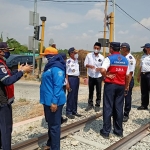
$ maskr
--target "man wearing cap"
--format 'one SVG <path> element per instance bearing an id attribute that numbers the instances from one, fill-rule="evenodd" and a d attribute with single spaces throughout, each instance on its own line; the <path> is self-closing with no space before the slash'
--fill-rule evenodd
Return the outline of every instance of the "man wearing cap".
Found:
<path id="1" fill-rule="evenodd" d="M 109 134 L 111 130 L 111 116 L 113 113 L 113 125 L 114 129 L 113 133 L 118 136 L 121 137 L 123 136 L 123 129 L 122 125 L 123 119 L 123 113 L 124 95 L 124 91 L 127 90 L 129 85 L 128 80 L 129 69 L 128 66 L 128 61 L 124 56 L 119 53 L 120 49 L 120 43 L 118 42 L 112 42 L 111 41 L 109 50 L 111 54 L 111 55 L 106 58 L 105 59 L 102 65 L 100 70 L 102 75 L 103 75 L 105 83 L 104 87 L 103 100 L 103 129 L 100 130 L 100 134 L 105 138 L 109 138 Z"/>
<path id="2" fill-rule="evenodd" d="M 126 57 L 128 61 L 129 65 L 129 89 L 126 96 L 125 97 L 124 111 L 124 115 L 123 122 L 127 122 L 129 118 L 129 113 L 131 109 L 132 95 L 132 91 L 134 84 L 134 73 L 135 69 L 136 61 L 134 57 L 130 52 L 130 45 L 127 43 L 122 43 L 121 46 L 121 51 L 122 55 Z"/>
<path id="3" fill-rule="evenodd" d="M 25 66 L 21 65 L 19 69 L 14 71 L 10 71 L 6 64 L 6 59 L 8 59 L 10 55 L 10 52 L 8 51 L 13 51 L 14 49 L 9 48 L 6 42 L 1 42 L 0 45 L 0 148 L 2 147 L 3 150 L 11 150 L 11 142 L 12 124 L 12 109 L 11 105 L 13 102 L 15 98 L 14 97 L 14 85 L 12 85 L 22 77 L 24 72 L 31 72 L 33 68 L 32 66 L 26 65 Z"/>
<path id="4" fill-rule="evenodd" d="M 141 79 L 141 106 L 136 109 L 141 110 L 146 110 L 148 109 L 149 101 L 150 84 L 150 43 L 146 43 L 145 45 L 140 48 L 144 48 L 146 50 L 146 54 L 148 55 L 146 55 L 143 57 L 142 57 L 140 65 L 141 67 L 141 75 L 140 73 Z"/>
<path id="5" fill-rule="evenodd" d="M 77 112 L 78 94 L 79 84 L 79 76 L 80 72 L 79 72 L 78 55 L 78 51 L 73 47 L 71 47 L 68 51 L 68 53 L 70 57 L 71 58 L 67 59 L 66 66 L 66 77 L 67 81 L 66 88 L 68 91 L 67 97 L 66 112 L 66 116 L 70 119 L 74 119 L 75 117 L 75 116 L 79 117 L 83 116 L 79 114 Z"/>
<path id="6" fill-rule="evenodd" d="M 60 150 L 60 134 L 61 118 L 63 105 L 65 104 L 66 100 L 65 91 L 64 93 L 63 87 L 65 79 L 66 64 L 61 55 L 59 53 L 58 55 L 58 50 L 52 47 L 49 47 L 45 49 L 44 53 L 40 54 L 46 57 L 48 61 L 46 65 L 45 66 L 44 71 L 42 75 L 42 78 L 40 88 L 40 103 L 43 104 L 45 116 L 45 118 L 48 123 L 48 136 L 49 138 L 47 142 L 47 147 L 46 145 L 45 150 L 50 150 L 48 149 L 55 150 Z"/>
<path id="7" fill-rule="evenodd" d="M 95 111 L 98 112 L 100 108 L 101 95 L 101 91 L 102 81 L 103 79 L 101 74 L 99 70 L 99 69 L 101 66 L 104 59 L 104 57 L 100 54 L 101 44 L 102 43 L 96 42 L 93 47 L 94 52 L 87 54 L 86 59 L 85 57 L 84 65 L 88 70 L 88 76 L 89 76 L 88 80 L 89 92 L 88 105 L 86 109 L 84 110 L 87 111 L 88 111 L 92 109 L 93 107 L 93 100 L 94 86 L 96 86 L 96 98 Z"/>

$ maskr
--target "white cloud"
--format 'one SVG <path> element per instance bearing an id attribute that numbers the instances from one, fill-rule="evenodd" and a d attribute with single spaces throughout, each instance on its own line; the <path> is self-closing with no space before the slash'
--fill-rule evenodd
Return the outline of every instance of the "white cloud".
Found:
<path id="1" fill-rule="evenodd" d="M 143 18 L 140 22 L 141 24 L 148 28 L 150 28 L 150 17 L 148 18 Z M 139 30 L 142 30 L 143 28 L 140 24 L 136 23 L 135 22 L 132 26 Z"/>
<path id="2" fill-rule="evenodd" d="M 95 31 L 91 30 L 88 30 L 89 33 L 93 33 Z"/>
<path id="3" fill-rule="evenodd" d="M 124 31 L 123 32 L 122 30 L 117 33 L 119 34 L 128 34 L 129 31 L 128 30 Z"/>
<path id="4" fill-rule="evenodd" d="M 103 33 L 101 32 L 94 35 L 96 36 L 94 37 L 99 38 L 103 38 Z"/>
<path id="5" fill-rule="evenodd" d="M 93 6 L 95 7 L 99 7 L 97 8 L 104 6 L 106 4 L 104 3 L 97 3 Z"/>
<path id="6" fill-rule="evenodd" d="M 76 38 L 74 39 L 88 39 L 92 37 L 86 33 L 82 33 L 82 35 L 74 37 Z"/>
<path id="7" fill-rule="evenodd" d="M 102 20 L 104 19 L 104 13 L 99 9 L 92 9 L 88 11 L 85 17 L 88 19 Z"/>
<path id="8" fill-rule="evenodd" d="M 56 30 L 62 30 L 68 27 L 68 24 L 66 23 L 62 23 L 59 25 L 57 25 L 49 27 L 49 31 Z"/>

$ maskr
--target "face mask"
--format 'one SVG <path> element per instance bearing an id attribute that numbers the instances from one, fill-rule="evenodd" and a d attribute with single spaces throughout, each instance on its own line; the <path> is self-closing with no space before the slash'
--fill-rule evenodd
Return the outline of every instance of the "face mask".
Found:
<path id="1" fill-rule="evenodd" d="M 8 59 L 10 55 L 10 52 L 3 52 L 5 53 L 3 57 L 6 59 Z"/>
<path id="2" fill-rule="evenodd" d="M 48 62 L 47 58 L 43 57 L 42 60 L 43 63 L 45 64 L 49 63 Z"/>
<path id="3" fill-rule="evenodd" d="M 78 54 L 75 54 L 74 57 L 76 59 L 78 59 Z"/>
<path id="4" fill-rule="evenodd" d="M 95 49 L 94 48 L 94 53 L 99 53 L 99 50 Z"/>

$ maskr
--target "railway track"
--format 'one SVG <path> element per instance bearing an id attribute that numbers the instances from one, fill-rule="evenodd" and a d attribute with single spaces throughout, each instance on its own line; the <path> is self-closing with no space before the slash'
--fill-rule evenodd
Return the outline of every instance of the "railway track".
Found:
<path id="1" fill-rule="evenodd" d="M 133 132 L 127 136 L 123 138 L 117 142 L 105 149 L 106 150 L 127 150 L 137 143 L 138 142 L 140 141 L 145 137 L 150 134 L 150 122 L 146 124 L 141 127 Z"/>
<path id="2" fill-rule="evenodd" d="M 102 113 L 98 113 L 98 114 L 92 116 L 76 122 L 68 125 L 61 128 L 61 138 L 65 137 L 66 136 L 71 133 L 73 133 L 80 130 L 80 129 L 84 128 L 87 123 L 90 123 L 98 118 L 102 116 Z M 35 150 L 39 148 L 39 145 L 46 141 L 48 137 L 47 133 L 43 134 L 43 135 L 36 138 L 30 139 L 26 141 L 13 145 L 12 146 L 12 150 Z"/>

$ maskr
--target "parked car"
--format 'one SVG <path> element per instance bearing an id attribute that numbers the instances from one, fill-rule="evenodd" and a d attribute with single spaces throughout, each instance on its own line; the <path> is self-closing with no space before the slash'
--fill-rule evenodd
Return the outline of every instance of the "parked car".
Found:
<path id="1" fill-rule="evenodd" d="M 19 64 L 24 64 L 25 66 L 26 63 L 30 65 L 33 65 L 33 56 L 21 55 L 10 55 L 10 56 L 6 61 L 6 63 L 9 69 L 12 70 L 18 69 L 18 64 L 21 63 Z M 35 59 L 35 70 L 37 67 L 37 62 Z"/>

